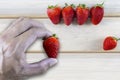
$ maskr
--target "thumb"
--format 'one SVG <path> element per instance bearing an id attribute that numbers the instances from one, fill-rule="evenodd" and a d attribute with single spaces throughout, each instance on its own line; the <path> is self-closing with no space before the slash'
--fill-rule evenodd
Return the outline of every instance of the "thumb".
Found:
<path id="1" fill-rule="evenodd" d="M 29 64 L 26 66 L 24 68 L 21 73 L 21 75 L 33 75 L 45 73 L 46 71 L 57 64 L 57 59 L 53 58 L 46 58 L 48 59 L 44 59 L 41 61 Z"/>
<path id="2" fill-rule="evenodd" d="M 52 67 L 57 64 L 58 60 L 57 62 L 57 59 L 53 58 L 48 58 L 46 59 L 42 59 L 44 60 L 40 61 L 40 65 L 44 67 L 49 67 L 47 68 Z"/>

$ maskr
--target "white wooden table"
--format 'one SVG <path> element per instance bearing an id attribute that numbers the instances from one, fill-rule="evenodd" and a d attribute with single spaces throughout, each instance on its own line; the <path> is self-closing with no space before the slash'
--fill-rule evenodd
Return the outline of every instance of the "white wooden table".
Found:
<path id="1" fill-rule="evenodd" d="M 49 71 L 48 72 L 48 73 L 42 76 L 38 76 L 33 78 L 28 79 L 31 80 L 119 80 L 120 78 L 120 57 L 119 59 L 120 54 L 116 54 L 110 53 L 109 54 L 105 53 L 101 54 L 93 53 L 80 53 L 82 54 L 70 53 L 72 54 L 61 53 L 60 56 L 59 60 L 59 64 L 54 68 Z M 29 62 L 37 61 L 42 58 L 44 58 L 44 55 L 40 54 L 35 54 L 37 55 L 31 54 L 29 54 L 28 59 Z"/>
<path id="2" fill-rule="evenodd" d="M 120 1 L 118 0 L 68 0 L 65 2 L 69 3 L 73 3 L 77 5 L 79 3 L 84 3 L 88 5 L 90 7 L 95 4 L 105 2 L 104 7 L 105 5 L 105 13 L 104 17 L 102 21 L 99 25 L 96 26 L 91 24 L 89 20 L 86 24 L 85 24 L 81 26 L 78 25 L 74 22 L 69 26 L 68 27 L 61 22 L 61 23 L 57 25 L 53 25 L 49 19 L 47 17 L 46 10 L 48 5 L 53 5 L 57 4 L 61 6 L 64 6 L 65 0 L 56 0 L 58 1 L 52 0 L 24 0 L 1 0 L 0 3 L 0 28 L 0 32 L 3 32 L 10 22 L 14 20 L 16 18 L 20 16 L 27 16 L 37 20 L 44 23 L 47 29 L 48 29 L 52 32 L 57 34 L 60 40 L 61 46 L 61 48 L 59 58 L 59 62 L 57 66 L 49 71 L 44 75 L 35 77 L 28 79 L 29 80 L 120 80 L 120 53 L 120 42 L 118 42 L 118 46 L 114 50 L 106 52 L 102 48 L 103 39 L 107 36 L 111 35 L 112 36 L 120 37 Z M 37 40 L 28 50 L 27 59 L 29 63 L 37 61 L 46 57 L 43 55 L 42 40 Z"/>

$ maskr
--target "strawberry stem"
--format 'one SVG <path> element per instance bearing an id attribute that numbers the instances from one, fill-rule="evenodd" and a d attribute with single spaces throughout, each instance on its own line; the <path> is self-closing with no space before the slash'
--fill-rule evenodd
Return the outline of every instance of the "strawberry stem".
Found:
<path id="1" fill-rule="evenodd" d="M 85 8 L 89 8 L 85 6 L 87 5 L 83 4 L 79 4 L 78 7 Z"/>
<path id="2" fill-rule="evenodd" d="M 55 35 L 57 34 L 53 34 L 52 36 L 58 39 L 59 38 Z"/>
<path id="3" fill-rule="evenodd" d="M 56 6 L 50 5 L 47 7 L 50 9 L 55 7 Z"/>
<path id="4" fill-rule="evenodd" d="M 65 2 L 65 7 L 68 6 L 67 2 L 66 4 Z"/>
<path id="5" fill-rule="evenodd" d="M 57 5 L 50 5 L 49 4 L 48 9 L 51 9 L 57 7 L 59 5 L 55 4 Z"/>
<path id="6" fill-rule="evenodd" d="M 53 35 L 46 38 L 45 36 L 42 40 L 45 40 L 51 37 L 54 37 L 58 39 L 59 38 L 55 35 L 57 34 L 53 34 Z"/>
<path id="7" fill-rule="evenodd" d="M 119 37 L 117 40 L 118 42 L 120 39 Z"/>
<path id="8" fill-rule="evenodd" d="M 82 5 L 80 4 L 76 7 L 80 7 Z"/>
<path id="9" fill-rule="evenodd" d="M 119 42 L 120 38 L 113 37 L 117 42 L 118 40 Z"/>
<path id="10" fill-rule="evenodd" d="M 75 8 L 75 5 L 73 4 L 71 4 L 72 8 Z"/>
<path id="11" fill-rule="evenodd" d="M 104 2 L 100 4 L 96 4 L 96 8 L 98 6 L 102 8 L 104 3 Z"/>
<path id="12" fill-rule="evenodd" d="M 56 37 L 56 34 L 51 35 L 54 37 Z"/>
<path id="13" fill-rule="evenodd" d="M 70 6 L 73 8 L 75 8 L 75 5 L 73 4 L 69 5 L 66 3 L 65 2 L 65 7 Z"/>
<path id="14" fill-rule="evenodd" d="M 87 6 L 85 4 L 81 4 L 82 8 L 85 8 Z"/>
<path id="15" fill-rule="evenodd" d="M 100 5 L 103 6 L 104 2 Z"/>

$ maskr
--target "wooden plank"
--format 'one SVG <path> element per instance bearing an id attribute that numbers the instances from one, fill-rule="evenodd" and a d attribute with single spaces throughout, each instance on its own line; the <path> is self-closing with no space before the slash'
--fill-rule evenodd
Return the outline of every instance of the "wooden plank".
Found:
<path id="1" fill-rule="evenodd" d="M 81 26 L 76 24 L 76 22 L 73 22 L 70 26 L 66 26 L 62 21 L 60 24 L 56 25 L 52 24 L 50 20 L 48 19 L 35 19 L 43 23 L 46 27 L 46 28 L 52 32 L 57 34 L 59 38 L 61 45 L 61 50 L 59 51 L 68 53 L 71 52 L 81 53 L 84 52 L 99 53 L 103 53 L 107 52 L 103 50 L 102 47 L 103 41 L 106 36 L 113 36 L 120 37 L 120 30 L 119 32 L 120 28 L 119 26 L 120 24 L 120 18 L 116 18 L 118 17 L 114 18 L 104 18 L 102 22 L 98 25 L 96 26 L 90 23 L 89 21 L 85 24 Z M 42 44 L 42 40 L 40 40 L 38 39 L 28 50 L 29 54 L 31 52 L 37 52 L 35 53 L 43 52 Z M 0 22 L 0 27 L 1 25 L 0 32 L 2 32 L 4 30 L 13 19 L 1 19 Z M 119 41 L 117 47 L 113 50 L 112 51 L 112 52 L 117 53 L 119 53 L 120 51 L 120 43 Z M 108 52 L 110 52 L 109 50 Z"/>
<path id="2" fill-rule="evenodd" d="M 74 3 L 72 4 L 78 5 L 79 3 L 83 3 L 87 5 L 88 7 L 92 7 L 94 5 L 98 3 L 102 3 L 104 1 L 102 0 L 77 0 L 78 1 L 74 0 L 66 0 L 68 1 L 60 0 L 55 1 L 53 0 L 49 0 L 51 1 L 45 0 L 41 1 L 35 0 L 15 0 L 14 2 L 11 0 L 0 0 L 0 18 L 7 18 L 5 17 L 10 18 L 15 18 L 19 16 L 27 16 L 38 15 L 36 16 L 32 16 L 35 17 L 40 17 L 44 15 L 44 17 L 48 17 L 47 16 L 46 12 L 48 5 L 55 5 L 57 4 L 61 6 L 62 7 L 64 7 L 64 4 L 65 2 L 69 4 Z M 104 0 L 105 16 L 120 16 L 120 9 L 119 4 L 120 6 L 120 2 L 119 0 L 115 0 L 113 4 L 113 0 Z"/>
<path id="3" fill-rule="evenodd" d="M 59 59 L 59 63 L 55 67 L 50 70 L 44 75 L 41 76 L 37 75 L 39 76 L 29 78 L 28 80 L 66 80 L 64 79 L 69 80 L 81 80 L 79 79 L 84 80 L 105 80 L 103 79 L 110 80 L 119 80 L 120 78 L 119 73 L 120 75 L 120 57 L 119 59 L 120 54 L 94 54 L 90 53 L 86 54 L 82 53 L 83 54 L 74 54 L 76 53 L 69 54 L 61 53 Z M 28 54 L 27 57 L 27 61 L 30 63 L 38 61 L 45 58 L 46 57 L 42 54 Z"/>

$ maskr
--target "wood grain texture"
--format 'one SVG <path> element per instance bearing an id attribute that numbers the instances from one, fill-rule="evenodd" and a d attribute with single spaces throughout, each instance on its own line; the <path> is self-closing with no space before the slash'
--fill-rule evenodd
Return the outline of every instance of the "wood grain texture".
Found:
<path id="1" fill-rule="evenodd" d="M 96 53 L 96 52 L 100 53 L 104 53 L 107 51 L 103 51 L 102 46 L 103 48 L 103 41 L 106 36 L 113 36 L 120 37 L 120 18 L 116 17 L 117 18 L 104 18 L 102 22 L 98 25 L 96 26 L 90 23 L 89 21 L 85 24 L 81 26 L 76 24 L 76 22 L 73 22 L 70 26 L 66 26 L 62 21 L 60 24 L 56 25 L 52 24 L 50 20 L 48 19 L 35 19 L 41 22 L 45 25 L 47 29 L 54 33 L 56 33 L 59 38 L 61 45 L 61 50 L 59 51 L 68 53 L 71 52 L 81 53 L 83 52 L 88 53 L 86 52 Z M 42 40 L 38 39 L 28 50 L 29 53 L 33 52 L 40 53 L 38 52 L 43 52 L 42 44 Z M 3 28 L 0 28 L 0 32 L 3 32 L 11 21 L 15 20 L 13 19 L 1 19 L 0 22 L 0 26 Z M 120 51 L 120 43 L 119 41 L 117 47 L 113 50 L 112 51 L 112 52 L 117 53 L 119 53 Z M 108 52 L 110 52 L 109 50 Z"/>
<path id="2" fill-rule="evenodd" d="M 113 53 L 105 54 L 107 53 L 103 54 L 94 54 L 90 53 L 84 54 L 85 53 L 78 54 L 74 53 L 70 54 L 66 54 L 62 53 L 59 57 L 59 61 L 58 65 L 53 68 L 44 75 L 40 76 L 39 75 L 35 77 L 33 77 L 27 80 L 81 80 L 79 79 L 84 80 L 105 80 L 103 79 L 108 80 L 119 80 L 120 78 L 120 54 L 111 54 Z M 28 54 L 27 57 L 27 61 L 30 63 L 38 61 L 46 57 L 42 54 Z"/>
<path id="3" fill-rule="evenodd" d="M 25 16 L 33 18 L 37 18 L 38 21 L 43 22 L 48 29 L 53 32 L 57 34 L 61 42 L 61 52 L 59 56 L 59 62 L 57 66 L 53 68 L 44 75 L 40 76 L 33 77 L 27 80 L 120 80 L 120 53 L 119 55 L 120 49 L 120 42 L 117 43 L 119 43 L 117 48 L 111 51 L 107 51 L 107 52 L 102 50 L 102 43 L 104 38 L 109 35 L 120 37 L 120 2 L 119 0 L 67 0 L 18 0 L 0 0 L 0 19 L 1 17 L 0 21 L 0 31 L 1 33 L 5 30 L 9 23 L 20 16 Z M 105 17 L 102 22 L 102 23 L 97 26 L 92 25 L 89 21 L 84 25 L 80 26 L 75 23 L 75 22 L 71 25 L 68 27 L 63 24 L 63 22 L 60 23 L 62 24 L 57 25 L 53 25 L 47 18 L 46 12 L 47 6 L 53 4 L 53 5 L 58 4 L 63 7 L 65 2 L 70 3 L 78 4 L 79 3 L 84 3 L 88 5 L 90 7 L 95 4 L 100 2 L 101 3 L 105 1 Z M 43 51 L 42 47 L 41 40 L 37 40 L 29 49 L 27 52 L 31 53 L 27 55 L 27 62 L 32 63 L 40 60 L 46 58 L 45 54 L 42 53 Z M 37 53 L 37 54 L 34 53 L 38 52 Z M 12 18 L 10 19 L 7 18 Z"/>
<path id="4" fill-rule="evenodd" d="M 33 16 L 34 18 L 38 17 L 37 18 L 42 16 L 43 17 L 47 17 L 46 11 L 49 4 L 50 5 L 55 5 L 57 4 L 61 6 L 62 7 L 64 7 L 64 3 L 68 3 L 69 4 L 74 3 L 72 4 L 78 5 L 79 3 L 83 3 L 87 5 L 88 7 L 92 7 L 94 5 L 98 3 L 100 3 L 104 2 L 105 15 L 103 16 L 120 16 L 120 1 L 118 0 L 91 0 L 93 1 L 89 0 L 66 0 L 68 1 L 60 0 L 56 0 L 58 1 L 52 0 L 15 0 L 13 3 L 13 0 L 0 0 L 0 18 L 15 18 L 19 16 L 30 16 L 28 17 Z"/>

